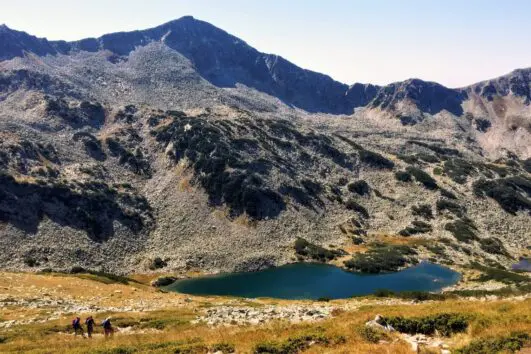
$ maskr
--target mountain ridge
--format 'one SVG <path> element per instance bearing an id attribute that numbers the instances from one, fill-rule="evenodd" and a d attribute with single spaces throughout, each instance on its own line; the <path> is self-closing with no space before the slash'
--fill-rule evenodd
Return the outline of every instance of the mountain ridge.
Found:
<path id="1" fill-rule="evenodd" d="M 380 106 L 380 100 L 389 101 L 384 104 L 384 108 L 394 103 L 389 100 L 389 91 L 397 91 L 399 99 L 424 95 L 420 110 L 426 113 L 436 113 L 444 109 L 456 115 L 462 115 L 462 110 L 458 107 L 466 98 L 466 93 L 471 88 L 486 82 L 495 82 L 519 74 L 523 78 L 514 92 L 526 95 L 528 103 L 531 98 L 529 73 L 531 69 L 517 69 L 505 75 L 466 86 L 462 88 L 450 88 L 434 82 L 413 78 L 383 86 L 355 83 L 350 85 L 334 80 L 328 75 L 301 68 L 278 55 L 262 53 L 250 46 L 244 41 L 208 23 L 189 16 L 185 16 L 155 27 L 136 31 L 109 33 L 96 38 L 86 38 L 74 41 L 51 41 L 10 29 L 6 25 L 0 33 L 0 39 L 4 46 L 0 48 L 0 61 L 22 56 L 26 52 L 33 52 L 38 55 L 66 55 L 84 50 L 90 52 L 108 50 L 119 56 L 126 56 L 138 47 L 154 42 L 162 42 L 191 60 L 201 75 L 215 86 L 222 87 L 233 87 L 239 83 L 279 98 L 287 104 L 311 112 L 319 112 L 337 114 L 352 114 L 355 108 L 369 106 L 375 108 Z M 440 107 L 427 107 L 426 102 L 438 101 Z M 500 90 L 505 96 L 509 90 Z M 379 100 L 371 104 L 378 96 Z"/>

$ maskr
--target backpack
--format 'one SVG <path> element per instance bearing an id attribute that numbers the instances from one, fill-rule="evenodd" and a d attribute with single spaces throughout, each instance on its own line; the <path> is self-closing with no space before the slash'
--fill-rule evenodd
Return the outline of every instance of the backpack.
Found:
<path id="1" fill-rule="evenodd" d="M 79 324 L 79 319 L 76 318 L 72 320 L 72 325 L 73 327 L 77 327 Z"/>
<path id="2" fill-rule="evenodd" d="M 107 329 L 110 328 L 110 321 L 107 319 L 103 321 L 102 324 L 103 328 Z"/>

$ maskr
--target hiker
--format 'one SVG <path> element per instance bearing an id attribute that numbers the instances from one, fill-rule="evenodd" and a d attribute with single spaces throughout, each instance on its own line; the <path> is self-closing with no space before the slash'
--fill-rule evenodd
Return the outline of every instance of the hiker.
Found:
<path id="1" fill-rule="evenodd" d="M 80 317 L 77 317 L 72 320 L 72 325 L 74 332 L 74 333 L 77 337 L 79 331 L 82 337 L 83 335 L 83 329 L 80 322 Z"/>
<path id="2" fill-rule="evenodd" d="M 86 318 L 85 323 L 87 327 L 87 332 L 88 338 L 92 338 L 92 334 L 94 330 L 94 326 L 95 322 L 92 316 L 90 316 Z"/>
<path id="3" fill-rule="evenodd" d="M 102 326 L 104 330 L 104 333 L 105 337 L 112 336 L 114 332 L 110 319 L 110 318 L 111 317 L 107 318 L 102 322 Z"/>

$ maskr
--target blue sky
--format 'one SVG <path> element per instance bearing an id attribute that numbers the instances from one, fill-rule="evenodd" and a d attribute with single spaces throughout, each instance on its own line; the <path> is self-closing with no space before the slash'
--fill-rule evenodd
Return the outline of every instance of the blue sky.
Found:
<path id="1" fill-rule="evenodd" d="M 365 0 L 270 0 L 266 1 L 250 0 L 153 0 L 149 1 L 131 0 L 98 0 L 84 1 L 46 0 L 4 1 L 0 11 L 0 23 L 44 38 L 73 40 L 112 32 L 148 28 L 185 15 L 190 15 L 209 22 L 241 38 L 260 51 L 278 54 L 300 66 L 330 75 L 335 79 L 346 83 L 365 82 L 384 84 L 413 77 L 439 82 L 450 87 L 458 87 L 507 73 L 516 68 L 531 67 L 531 0 Z"/>

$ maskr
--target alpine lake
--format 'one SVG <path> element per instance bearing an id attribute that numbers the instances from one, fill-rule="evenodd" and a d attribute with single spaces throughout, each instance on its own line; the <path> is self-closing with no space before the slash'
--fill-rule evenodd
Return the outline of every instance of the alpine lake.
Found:
<path id="1" fill-rule="evenodd" d="M 446 267 L 424 261 L 416 265 L 394 273 L 378 274 L 363 274 L 346 271 L 340 268 L 330 265 L 314 263 L 295 263 L 255 272 L 243 273 L 226 273 L 179 280 L 165 288 L 165 290 L 194 295 L 213 295 L 252 298 L 264 297 L 284 299 L 318 299 L 322 298 L 339 299 L 372 294 L 377 290 L 386 289 L 394 292 L 411 291 L 420 291 L 435 292 L 459 282 L 460 274 Z"/>

